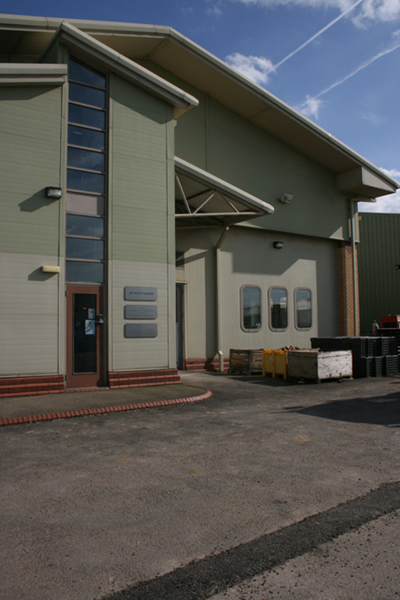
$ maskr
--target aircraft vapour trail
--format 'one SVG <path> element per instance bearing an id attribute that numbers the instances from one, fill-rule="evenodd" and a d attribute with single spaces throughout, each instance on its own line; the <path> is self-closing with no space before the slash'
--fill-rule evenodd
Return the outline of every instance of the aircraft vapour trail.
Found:
<path id="1" fill-rule="evenodd" d="M 274 65 L 274 70 L 275 70 L 309 44 L 317 38 L 345 16 L 365 0 L 359 0 L 343 12 L 337 17 L 315 34 L 310 38 L 278 63 Z"/>

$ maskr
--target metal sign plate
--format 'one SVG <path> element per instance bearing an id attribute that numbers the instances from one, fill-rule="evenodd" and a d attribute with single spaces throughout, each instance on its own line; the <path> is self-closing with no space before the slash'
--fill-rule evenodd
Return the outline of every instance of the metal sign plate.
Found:
<path id="1" fill-rule="evenodd" d="M 132 287 L 126 286 L 128 287 L 124 287 L 124 299 L 130 301 L 148 301 L 153 302 L 157 300 L 157 288 L 151 287 Z"/>
<path id="2" fill-rule="evenodd" d="M 148 320 L 152 320 L 157 319 L 158 313 L 158 307 L 155 305 L 125 305 L 124 308 L 124 318 L 127 319 Z"/>
<path id="3" fill-rule="evenodd" d="M 124 338 L 156 338 L 158 335 L 158 324 L 124 324 Z"/>

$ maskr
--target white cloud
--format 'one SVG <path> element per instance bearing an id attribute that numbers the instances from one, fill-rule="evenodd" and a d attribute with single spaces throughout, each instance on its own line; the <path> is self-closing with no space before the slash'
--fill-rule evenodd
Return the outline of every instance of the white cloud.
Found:
<path id="1" fill-rule="evenodd" d="M 394 194 L 389 195 L 377 199 L 375 203 L 362 202 L 358 203 L 358 208 L 360 212 L 394 213 L 400 213 L 400 189 Z M 396 170 L 389 170 L 382 168 L 382 172 L 383 171 L 396 180 L 400 181 L 400 171 Z"/>
<path id="2" fill-rule="evenodd" d="M 239 53 L 235 53 L 226 57 L 226 62 L 232 67 L 243 75 L 259 85 L 266 85 L 269 80 L 269 74 L 274 71 L 274 66 L 271 60 L 264 57 L 249 56 L 245 56 Z"/>
<path id="3" fill-rule="evenodd" d="M 390 21 L 400 18 L 400 0 L 364 0 L 356 16 L 352 16 L 353 22 L 359 26 L 365 25 L 369 22 L 374 21 Z M 296 5 L 309 7 L 317 9 L 328 8 L 335 8 L 341 11 L 346 11 L 354 3 L 350 0 L 230 0 L 248 5 L 259 5 L 267 8 L 271 8 L 279 5 L 284 6 Z"/>
<path id="4" fill-rule="evenodd" d="M 223 13 L 221 6 L 222 8 L 222 2 L 221 0 L 217 0 L 217 1 L 214 5 L 207 9 L 207 14 L 218 16 L 222 15 Z M 208 3 L 211 0 L 207 0 Z"/>
<path id="5" fill-rule="evenodd" d="M 312 117 L 318 119 L 319 114 L 319 110 L 324 102 L 316 97 L 312 97 L 307 94 L 307 99 L 301 106 L 297 107 L 297 110 L 306 116 L 312 118 Z"/>

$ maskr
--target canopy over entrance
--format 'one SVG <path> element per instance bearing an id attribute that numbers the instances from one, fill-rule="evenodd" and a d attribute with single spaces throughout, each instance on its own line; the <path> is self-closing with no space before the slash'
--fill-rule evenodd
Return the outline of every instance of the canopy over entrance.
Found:
<path id="1" fill-rule="evenodd" d="M 274 213 L 274 208 L 270 205 L 221 179 L 175 156 L 175 175 L 176 179 L 175 192 L 175 213 L 176 227 L 230 225 Z"/>

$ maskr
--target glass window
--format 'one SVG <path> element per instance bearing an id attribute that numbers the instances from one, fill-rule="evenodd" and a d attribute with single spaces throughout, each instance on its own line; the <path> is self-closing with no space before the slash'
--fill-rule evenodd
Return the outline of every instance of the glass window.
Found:
<path id="1" fill-rule="evenodd" d="M 69 100 L 73 102 L 77 102 L 98 107 L 101 108 L 105 108 L 106 102 L 106 95 L 105 90 L 100 90 L 74 83 L 70 83 L 69 92 Z"/>
<path id="2" fill-rule="evenodd" d="M 82 216 L 67 214 L 66 219 L 66 231 L 67 235 L 75 235 L 91 237 L 104 237 L 104 219 L 86 216 Z"/>
<path id="3" fill-rule="evenodd" d="M 103 196 L 85 195 L 83 194 L 67 192 L 66 197 L 66 207 L 68 212 L 86 215 L 105 215 L 105 200 Z"/>
<path id="4" fill-rule="evenodd" d="M 74 123 L 81 124 L 100 129 L 105 129 L 105 113 L 101 110 L 94 109 L 85 107 L 78 105 L 73 104 L 69 104 L 69 122 Z"/>
<path id="5" fill-rule="evenodd" d="M 68 147 L 68 166 L 80 168 L 85 169 L 95 170 L 104 172 L 105 168 L 105 157 L 103 153 L 88 151 L 90 150 L 83 150 L 76 148 Z"/>
<path id="6" fill-rule="evenodd" d="M 260 288 L 253 286 L 242 287 L 241 293 L 242 323 L 242 329 L 250 332 L 260 330 L 261 326 L 261 292 Z"/>
<path id="7" fill-rule="evenodd" d="M 287 290 L 283 288 L 270 288 L 270 325 L 271 329 L 276 330 L 283 330 L 287 328 L 288 324 Z"/>
<path id="8" fill-rule="evenodd" d="M 67 258 L 91 259 L 96 260 L 104 260 L 104 240 L 96 240 L 80 238 L 71 238 L 67 237 L 66 242 L 66 254 Z"/>
<path id="9" fill-rule="evenodd" d="M 69 169 L 67 171 L 67 189 L 78 190 L 103 194 L 105 190 L 104 175 Z"/>
<path id="10" fill-rule="evenodd" d="M 311 328 L 312 324 L 312 314 L 311 291 L 308 289 L 300 289 L 300 288 L 295 291 L 295 305 L 296 327 L 299 329 L 307 329 Z"/>
<path id="11" fill-rule="evenodd" d="M 73 282 L 104 283 L 104 263 L 78 262 L 70 261 L 66 260 L 66 282 Z"/>
<path id="12" fill-rule="evenodd" d="M 81 64 L 73 59 L 70 59 L 69 66 L 69 79 L 77 81 L 91 85 L 104 88 L 106 87 L 106 77 L 102 74 L 95 70 Z"/>
<path id="13" fill-rule="evenodd" d="M 96 149 L 101 150 L 105 150 L 105 133 L 72 125 L 69 125 L 68 130 L 68 143 L 72 145 Z"/>

